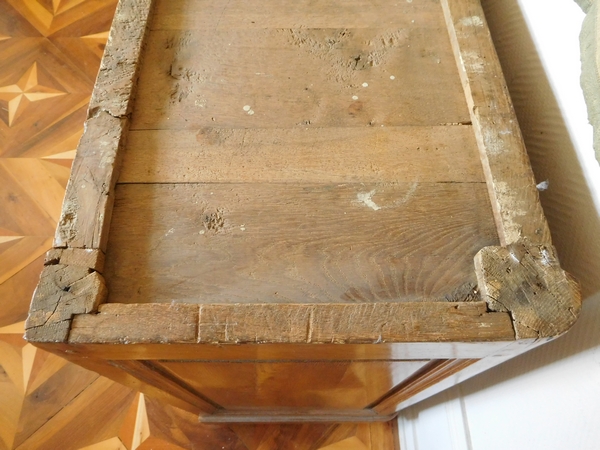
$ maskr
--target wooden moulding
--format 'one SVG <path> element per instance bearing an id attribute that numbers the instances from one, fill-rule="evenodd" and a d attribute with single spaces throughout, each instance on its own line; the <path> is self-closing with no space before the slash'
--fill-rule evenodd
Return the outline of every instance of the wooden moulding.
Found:
<path id="1" fill-rule="evenodd" d="M 26 326 L 26 339 L 36 342 L 62 342 L 67 341 L 72 315 L 93 312 L 108 296 L 102 273 L 115 184 L 119 173 L 120 153 L 128 129 L 129 117 L 143 42 L 153 0 L 121 0 L 118 5 L 93 93 L 84 130 L 73 165 L 54 242 L 54 248 L 47 253 L 46 264 L 33 298 Z"/>

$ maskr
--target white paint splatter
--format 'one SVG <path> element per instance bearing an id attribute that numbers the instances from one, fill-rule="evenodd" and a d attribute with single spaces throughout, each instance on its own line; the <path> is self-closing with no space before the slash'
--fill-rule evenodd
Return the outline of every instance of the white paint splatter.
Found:
<path id="1" fill-rule="evenodd" d="M 536 187 L 538 191 L 546 191 L 549 187 L 549 180 L 545 180 L 537 184 Z"/>
<path id="2" fill-rule="evenodd" d="M 376 190 L 373 190 L 369 192 L 361 192 L 357 194 L 357 197 L 358 201 L 376 211 L 381 209 L 381 207 L 376 204 L 372 199 L 372 197 L 376 192 Z"/>
<path id="3" fill-rule="evenodd" d="M 243 223 L 240 227 L 240 229 L 241 231 L 245 231 L 246 229 L 244 224 Z"/>
<path id="4" fill-rule="evenodd" d="M 396 77 L 393 75 L 391 75 L 390 78 L 390 80 L 395 80 Z"/>
<path id="5" fill-rule="evenodd" d="M 352 98 L 352 100 L 358 100 L 359 97 L 355 95 L 353 95 Z"/>
<path id="6" fill-rule="evenodd" d="M 469 51 L 465 51 L 461 53 L 461 59 L 466 70 L 476 73 L 485 73 L 485 62 L 477 52 Z"/>
<path id="7" fill-rule="evenodd" d="M 200 235 L 204 235 L 205 234 L 205 230 L 200 230 L 199 233 Z"/>
<path id="8" fill-rule="evenodd" d="M 251 106 L 249 105 L 245 105 L 243 108 L 243 110 L 247 112 L 251 110 Z"/>
<path id="9" fill-rule="evenodd" d="M 251 109 L 246 113 L 249 115 L 254 115 L 255 112 Z"/>
<path id="10" fill-rule="evenodd" d="M 367 82 L 363 82 L 362 85 L 362 87 L 368 87 L 369 86 Z"/>
<path id="11" fill-rule="evenodd" d="M 484 24 L 482 19 L 478 16 L 473 16 L 469 17 L 466 17 L 460 20 L 460 24 L 464 26 L 468 26 L 483 27 Z"/>
<path id="12" fill-rule="evenodd" d="M 175 228 L 170 228 L 172 229 L 169 229 L 165 235 L 165 237 L 171 235 L 169 234 L 173 234 L 175 230 L 173 229 Z"/>

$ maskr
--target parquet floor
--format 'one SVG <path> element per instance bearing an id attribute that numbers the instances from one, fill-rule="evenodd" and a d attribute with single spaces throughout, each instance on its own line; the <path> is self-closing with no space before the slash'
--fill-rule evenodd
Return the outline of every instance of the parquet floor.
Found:
<path id="1" fill-rule="evenodd" d="M 396 432 L 392 424 L 331 424 L 211 426 L 198 424 L 195 416 L 151 399 L 27 344 L 22 338 L 23 327 L 32 294 L 42 267 L 43 255 L 50 247 L 77 142 L 81 136 L 88 102 L 117 0 L 0 0 L 0 449 L 62 449 L 126 450 L 140 449 L 247 449 L 391 450 L 397 448 Z"/>

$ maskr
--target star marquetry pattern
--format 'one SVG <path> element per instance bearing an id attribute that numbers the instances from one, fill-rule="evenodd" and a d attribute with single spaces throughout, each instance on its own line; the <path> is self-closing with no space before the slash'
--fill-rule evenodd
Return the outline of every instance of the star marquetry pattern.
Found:
<path id="1" fill-rule="evenodd" d="M 15 84 L 4 86 L 0 86 L 0 95 L 1 107 L 8 111 L 8 118 L 7 125 L 11 127 L 14 122 L 25 110 L 29 104 L 41 101 L 66 94 L 66 92 L 59 91 L 55 89 L 39 84 L 38 79 L 37 63 L 35 61 L 32 66 L 25 72 Z"/>

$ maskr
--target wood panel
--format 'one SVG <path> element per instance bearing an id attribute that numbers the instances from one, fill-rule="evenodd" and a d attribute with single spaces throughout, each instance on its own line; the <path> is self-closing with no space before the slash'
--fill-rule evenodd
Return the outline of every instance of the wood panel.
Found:
<path id="1" fill-rule="evenodd" d="M 473 130 L 470 126 L 439 126 L 434 127 L 304 128 L 280 129 L 227 129 L 210 127 L 197 130 L 159 130 L 133 131 L 129 133 L 119 183 L 232 182 L 307 182 L 311 183 L 334 182 L 444 182 L 449 181 L 484 182 Z"/>
<path id="2" fill-rule="evenodd" d="M 141 68 L 138 97 L 132 120 L 132 129 L 172 129 L 212 127 L 231 128 L 353 127 L 361 126 L 435 125 L 471 122 L 439 5 L 430 5 L 426 19 L 415 13 L 405 26 L 365 28 L 354 28 L 351 23 L 339 29 L 329 25 L 319 28 L 306 28 L 298 24 L 311 6 L 306 3 L 295 11 L 296 25 L 290 28 L 199 29 L 173 30 L 158 30 L 151 32 Z M 385 16 L 388 9 L 378 5 L 362 5 L 373 14 Z M 406 3 L 399 3 L 397 9 L 413 8 Z M 203 17 L 210 17 L 210 7 L 202 11 Z"/>
<path id="3" fill-rule="evenodd" d="M 406 361 L 352 362 L 348 361 L 330 362 L 233 362 L 160 361 L 157 365 L 185 382 L 210 399 L 228 410 L 262 411 L 270 410 L 272 414 L 305 411 L 317 411 L 321 413 L 349 410 L 359 411 L 388 392 L 392 388 L 425 365 L 429 361 Z"/>
<path id="4" fill-rule="evenodd" d="M 151 30 L 227 29 L 250 28 L 340 28 L 407 27 L 418 19 L 421 24 L 429 24 L 440 19 L 438 0 L 421 0 L 417 2 L 399 2 L 392 4 L 384 0 L 326 0 L 315 3 L 309 0 L 299 0 L 290 4 L 283 3 L 276 0 L 231 0 L 226 4 L 216 1 L 169 0 L 157 2 L 156 14 L 151 25 Z"/>
<path id="5" fill-rule="evenodd" d="M 395 184 L 343 184 L 339 185 L 261 184 L 173 184 L 118 185 L 105 273 L 112 303 L 134 303 L 184 301 L 196 303 L 269 302 L 279 303 L 392 301 L 466 299 L 475 285 L 472 258 L 480 248 L 497 242 L 484 186 L 476 184 L 399 183 Z"/>

